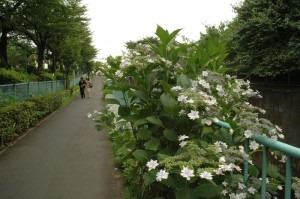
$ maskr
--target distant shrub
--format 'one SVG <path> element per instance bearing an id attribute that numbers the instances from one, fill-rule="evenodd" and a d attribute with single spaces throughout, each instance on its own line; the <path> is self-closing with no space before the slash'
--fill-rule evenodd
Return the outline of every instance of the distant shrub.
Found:
<path id="1" fill-rule="evenodd" d="M 55 80 L 55 78 L 53 74 L 46 72 L 40 72 L 38 76 L 39 76 L 39 81 L 51 81 Z"/>
<path id="2" fill-rule="evenodd" d="M 14 70 L 0 69 L 0 84 L 10 84 L 24 82 L 26 81 L 26 74 L 23 74 Z"/>

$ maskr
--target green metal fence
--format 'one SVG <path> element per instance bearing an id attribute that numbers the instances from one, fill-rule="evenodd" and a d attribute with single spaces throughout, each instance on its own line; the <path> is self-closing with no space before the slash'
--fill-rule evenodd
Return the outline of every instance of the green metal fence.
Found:
<path id="1" fill-rule="evenodd" d="M 56 81 L 33 82 L 23 83 L 12 84 L 0 85 L 0 90 L 1 102 L 6 101 L 11 101 L 18 102 L 28 98 L 31 96 L 38 95 L 59 91 L 65 89 L 66 81 L 64 80 L 58 80 Z"/>
<path id="2" fill-rule="evenodd" d="M 268 149 L 273 149 L 282 153 L 286 155 L 287 159 L 285 168 L 286 172 L 285 177 L 285 199 L 289 199 L 291 198 L 291 194 L 292 184 L 291 186 L 292 178 L 292 159 L 300 159 L 300 148 L 295 147 L 284 143 L 279 141 L 275 141 L 269 138 L 261 136 L 254 136 L 250 139 L 252 139 L 259 143 L 263 145 L 262 158 L 262 172 L 261 195 L 261 199 L 265 199 L 266 198 L 267 170 L 267 153 Z M 214 124 L 215 124 L 226 129 L 227 129 L 228 133 L 230 132 L 231 126 L 227 123 L 222 121 L 214 122 Z M 247 182 L 248 178 L 248 163 L 246 160 L 244 163 L 244 179 L 245 183 Z M 244 148 L 246 153 L 249 152 L 249 139 L 245 139 L 245 146 Z"/>
<path id="3" fill-rule="evenodd" d="M 66 89 L 66 80 L 57 80 L 55 81 L 48 81 L 36 82 L 20 83 L 12 84 L 0 85 L 0 106 L 3 105 L 1 106 L 14 102 L 19 102 L 24 100 L 32 96 L 45 94 L 54 92 Z M 69 83 L 69 87 L 73 87 L 77 85 L 81 76 L 77 77 L 76 78 L 74 73 L 72 78 Z M 87 75 L 81 75 L 84 77 Z"/>

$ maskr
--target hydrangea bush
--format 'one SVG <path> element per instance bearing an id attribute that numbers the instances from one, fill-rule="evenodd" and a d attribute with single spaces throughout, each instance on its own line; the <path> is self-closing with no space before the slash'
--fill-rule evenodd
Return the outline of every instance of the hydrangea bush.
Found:
<path id="1" fill-rule="evenodd" d="M 99 128 L 106 127 L 112 140 L 115 159 L 117 166 L 122 169 L 122 173 L 126 187 L 126 198 L 154 198 L 158 199 L 167 198 L 189 199 L 202 198 L 260 198 L 260 170 L 257 161 L 257 152 L 261 151 L 261 146 L 250 138 L 255 135 L 259 135 L 269 137 L 275 141 L 284 138 L 280 128 L 266 119 L 260 117 L 265 111 L 248 103 L 250 97 L 261 97 L 259 93 L 250 88 L 250 82 L 237 78 L 226 73 L 226 69 L 222 64 L 226 55 L 225 46 L 212 36 L 203 42 L 192 42 L 185 40 L 180 43 L 176 41 L 176 37 L 180 30 L 176 30 L 170 33 L 159 26 L 156 31 L 157 42 L 142 42 L 124 52 L 122 57 L 108 59 L 108 66 L 102 70 L 108 80 L 108 86 L 104 89 L 106 108 L 100 112 L 96 111 L 88 116 L 94 118 Z M 276 199 L 278 192 L 282 191 L 284 176 L 279 173 L 280 167 L 269 164 L 268 173 L 267 197 Z M 249 174 L 246 183 L 243 178 L 242 168 L 245 161 L 249 162 Z M 228 123 L 232 127 L 229 131 L 216 125 L 220 120 Z M 299 182 L 295 178 L 293 186 L 296 191 L 294 196 L 299 199 Z M 285 157 L 273 151 L 272 153 L 279 163 L 285 161 Z M 244 148 L 245 141 L 249 142 L 249 149 Z"/>

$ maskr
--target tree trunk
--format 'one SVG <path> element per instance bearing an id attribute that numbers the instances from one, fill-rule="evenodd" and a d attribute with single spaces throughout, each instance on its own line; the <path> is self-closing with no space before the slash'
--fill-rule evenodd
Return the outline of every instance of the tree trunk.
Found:
<path id="1" fill-rule="evenodd" d="M 0 59 L 1 57 L 0 61 L 1 65 L 0 63 L 0 68 L 3 67 L 9 69 L 10 67 L 8 62 L 7 53 L 8 38 L 7 35 L 8 31 L 4 28 L 2 28 L 2 31 L 0 41 Z"/>
<path id="2" fill-rule="evenodd" d="M 45 45 L 41 44 L 42 45 L 38 46 L 38 61 L 37 59 L 38 64 L 38 68 L 39 70 L 43 70 L 44 53 L 45 49 Z"/>

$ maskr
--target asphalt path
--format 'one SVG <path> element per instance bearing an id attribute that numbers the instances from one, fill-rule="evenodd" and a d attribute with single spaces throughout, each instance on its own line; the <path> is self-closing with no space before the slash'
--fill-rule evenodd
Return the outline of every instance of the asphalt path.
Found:
<path id="1" fill-rule="evenodd" d="M 87 117 L 87 113 L 91 113 L 95 110 L 99 110 L 102 106 L 102 102 L 101 85 L 99 77 L 95 77 L 92 82 L 94 86 L 91 90 L 91 98 L 80 99 L 79 93 L 77 98 L 68 105 L 52 114 L 48 117 L 36 127 L 32 129 L 17 143 L 0 154 L 0 199 L 122 199 L 121 187 L 119 182 L 116 178 L 112 157 L 110 145 L 105 132 L 95 130 L 95 124 L 91 119 Z"/>

